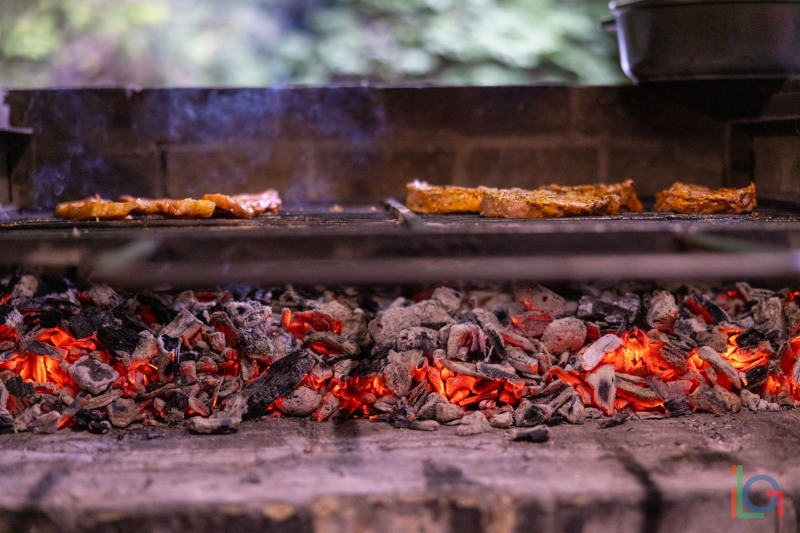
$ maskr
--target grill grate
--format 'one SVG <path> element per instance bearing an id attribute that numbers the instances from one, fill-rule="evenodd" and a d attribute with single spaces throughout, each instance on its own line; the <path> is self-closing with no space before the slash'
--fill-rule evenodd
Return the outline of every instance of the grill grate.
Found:
<path id="1" fill-rule="evenodd" d="M 396 200 L 387 200 L 385 207 L 285 209 L 283 213 L 249 219 L 177 220 L 149 218 L 115 221 L 67 221 L 45 216 L 12 217 L 0 223 L 0 242 L 6 251 L 1 261 L 7 265 L 79 267 L 117 285 L 143 287 L 164 283 L 180 286 L 208 286 L 231 282 L 272 283 L 403 283 L 453 281 L 478 281 L 675 278 L 771 278 L 800 274 L 800 214 L 781 205 L 768 205 L 749 215 L 690 216 L 650 212 L 604 217 L 523 220 L 487 219 L 474 215 L 421 216 L 410 212 Z"/>

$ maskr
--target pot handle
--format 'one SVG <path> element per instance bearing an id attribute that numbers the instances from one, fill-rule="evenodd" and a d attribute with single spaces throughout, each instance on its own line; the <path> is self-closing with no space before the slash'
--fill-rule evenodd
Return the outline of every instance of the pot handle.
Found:
<path id="1" fill-rule="evenodd" d="M 608 34 L 616 34 L 618 30 L 616 22 L 613 18 L 608 20 L 600 21 L 600 30 Z"/>

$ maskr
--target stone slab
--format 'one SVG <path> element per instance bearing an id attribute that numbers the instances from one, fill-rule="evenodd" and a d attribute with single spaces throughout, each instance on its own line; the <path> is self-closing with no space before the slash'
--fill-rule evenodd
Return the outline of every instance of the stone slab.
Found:
<path id="1" fill-rule="evenodd" d="M 795 503 L 800 501 L 800 412 L 779 412 L 725 416 L 696 415 L 680 419 L 632 420 L 616 428 L 601 429 L 595 424 L 552 427 L 550 440 L 543 444 L 511 442 L 503 431 L 458 438 L 455 427 L 441 427 L 432 433 L 392 428 L 386 424 L 361 420 L 335 423 L 279 418 L 245 423 L 237 435 L 199 436 L 166 427 L 141 427 L 98 435 L 65 431 L 52 435 L 0 435 L 0 531 L 109 531 L 362 531 L 509 531 L 797 531 Z M 772 475 L 784 493 L 784 518 L 778 521 L 774 511 L 759 519 L 731 519 L 731 493 L 736 481 L 730 465 L 743 464 L 745 479 L 757 474 Z"/>

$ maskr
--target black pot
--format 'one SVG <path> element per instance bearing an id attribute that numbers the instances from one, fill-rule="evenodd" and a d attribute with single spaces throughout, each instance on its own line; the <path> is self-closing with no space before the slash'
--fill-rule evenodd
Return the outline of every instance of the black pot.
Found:
<path id="1" fill-rule="evenodd" d="M 622 68 L 628 77 L 636 81 L 703 79 L 791 77 L 800 74 L 800 0 L 619 0 L 611 3 L 620 50 Z"/>

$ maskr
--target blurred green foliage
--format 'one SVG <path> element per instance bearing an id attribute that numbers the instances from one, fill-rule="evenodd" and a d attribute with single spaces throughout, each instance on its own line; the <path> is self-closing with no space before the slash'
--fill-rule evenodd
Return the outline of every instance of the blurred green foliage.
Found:
<path id="1" fill-rule="evenodd" d="M 600 32 L 599 21 L 610 16 L 606 0 L 241 0 L 225 2 L 217 0 L 0 0 L 0 87 L 119 85 L 164 86 L 211 85 L 246 86 L 343 82 L 482 84 L 507 84 L 537 82 L 617 83 L 622 81 L 614 39 Z"/>

